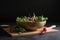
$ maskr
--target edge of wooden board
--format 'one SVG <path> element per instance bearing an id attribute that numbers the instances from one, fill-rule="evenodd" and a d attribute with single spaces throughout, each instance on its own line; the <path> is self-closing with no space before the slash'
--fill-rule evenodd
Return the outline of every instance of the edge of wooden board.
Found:
<path id="1" fill-rule="evenodd" d="M 23 33 L 18 34 L 20 33 L 13 33 L 9 32 L 9 28 L 3 28 L 4 32 L 5 31 L 13 37 L 17 36 L 21 36 L 32 35 L 41 33 L 42 30 L 38 31 L 35 31 Z M 45 31 L 47 32 L 55 32 L 59 30 L 56 29 L 51 29 L 49 30 Z"/>

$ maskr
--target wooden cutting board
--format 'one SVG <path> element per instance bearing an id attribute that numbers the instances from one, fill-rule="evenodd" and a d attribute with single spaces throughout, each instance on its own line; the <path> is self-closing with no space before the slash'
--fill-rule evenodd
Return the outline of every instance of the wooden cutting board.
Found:
<path id="1" fill-rule="evenodd" d="M 8 30 L 11 28 L 1 28 L 13 37 L 21 36 L 32 35 L 41 33 L 41 32 L 43 28 L 40 28 L 40 29 L 36 31 L 32 31 L 23 33 L 18 34 L 20 33 L 12 33 Z M 55 32 L 59 30 L 56 29 L 50 29 L 45 32 Z"/>

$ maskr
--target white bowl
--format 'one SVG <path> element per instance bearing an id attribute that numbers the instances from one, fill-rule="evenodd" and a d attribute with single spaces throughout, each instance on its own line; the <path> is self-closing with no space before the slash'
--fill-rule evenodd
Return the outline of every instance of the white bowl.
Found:
<path id="1" fill-rule="evenodd" d="M 46 21 L 39 21 L 41 22 L 37 22 L 39 28 L 40 27 L 44 27 L 46 23 Z"/>

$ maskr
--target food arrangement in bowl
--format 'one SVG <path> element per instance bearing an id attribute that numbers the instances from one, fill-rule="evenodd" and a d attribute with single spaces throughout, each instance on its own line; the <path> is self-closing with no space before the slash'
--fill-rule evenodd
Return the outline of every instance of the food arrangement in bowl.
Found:
<path id="1" fill-rule="evenodd" d="M 53 25 L 49 27 L 45 26 L 46 22 L 47 22 L 48 18 L 43 16 L 35 16 L 35 14 L 31 17 L 24 16 L 22 17 L 18 17 L 16 18 L 16 22 L 17 24 L 13 26 L 11 25 L 0 25 L 4 31 L 5 31 L 9 34 L 14 37 L 17 36 L 21 36 L 30 35 L 37 34 L 41 34 L 41 35 L 46 33 L 47 32 L 54 32 L 59 30 L 53 29 L 57 26 L 55 25 Z"/>
<path id="2" fill-rule="evenodd" d="M 28 30 L 36 30 L 38 28 L 44 27 L 46 23 L 46 21 L 49 19 L 47 17 L 41 16 L 35 16 L 35 14 L 31 17 L 26 17 L 28 16 L 21 17 L 17 17 L 16 19 L 17 25 L 18 25 Z"/>

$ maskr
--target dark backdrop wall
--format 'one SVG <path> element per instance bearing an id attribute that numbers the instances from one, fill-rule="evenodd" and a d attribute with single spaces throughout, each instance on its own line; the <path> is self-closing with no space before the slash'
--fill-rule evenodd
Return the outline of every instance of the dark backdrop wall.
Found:
<path id="1" fill-rule="evenodd" d="M 37 15 L 43 15 L 48 17 L 49 18 L 48 22 L 60 22 L 60 17 L 59 19 L 60 15 L 59 16 L 60 11 L 59 9 L 60 9 L 59 3 L 60 4 L 58 0 L 4 0 L 3 2 L 2 0 L 1 7 L 0 11 L 1 9 L 0 14 L 0 22 L 15 22 L 16 17 L 19 16 L 25 16 L 23 15 L 29 16 L 29 14 L 32 15 L 33 13 L 33 12 Z"/>

